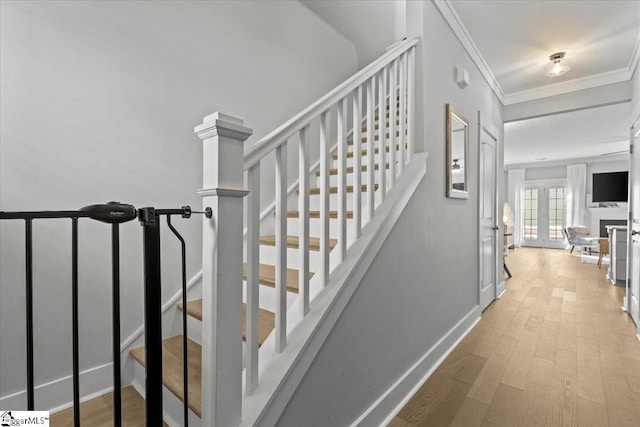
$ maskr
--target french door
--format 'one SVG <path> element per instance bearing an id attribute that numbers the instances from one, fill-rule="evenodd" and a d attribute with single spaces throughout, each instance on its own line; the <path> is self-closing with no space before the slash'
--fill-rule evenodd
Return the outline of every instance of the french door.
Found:
<path id="1" fill-rule="evenodd" d="M 528 246 L 554 248 L 564 248 L 564 240 L 563 231 L 566 219 L 566 185 L 560 181 L 555 182 L 535 183 L 526 183 L 523 192 L 522 214 L 523 222 L 523 245 Z"/>

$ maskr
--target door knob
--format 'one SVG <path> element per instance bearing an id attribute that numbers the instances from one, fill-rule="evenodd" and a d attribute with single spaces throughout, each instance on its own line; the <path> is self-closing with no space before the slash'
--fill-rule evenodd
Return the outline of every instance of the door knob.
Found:
<path id="1" fill-rule="evenodd" d="M 632 237 L 633 236 L 640 234 L 640 231 L 632 230 L 631 233 Z"/>
<path id="2" fill-rule="evenodd" d="M 499 230 L 499 227 L 497 226 L 495 226 L 491 228 L 494 230 L 497 231 Z"/>

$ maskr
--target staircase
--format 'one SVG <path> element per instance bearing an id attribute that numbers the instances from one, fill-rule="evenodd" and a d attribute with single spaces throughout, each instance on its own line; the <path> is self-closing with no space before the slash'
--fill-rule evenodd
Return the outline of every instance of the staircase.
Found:
<path id="1" fill-rule="evenodd" d="M 295 329 L 303 329 L 308 315 L 315 310 L 314 301 L 322 299 L 332 284 L 332 274 L 350 256 L 356 256 L 355 245 L 410 163 L 413 155 L 413 75 L 414 47 L 417 41 L 405 41 L 257 143 L 243 156 L 243 142 L 250 133 L 240 120 L 216 113 L 195 129 L 206 145 L 213 146 L 218 159 L 225 158 L 225 168 L 236 158 L 245 164 L 230 177 L 221 176 L 205 158 L 204 188 L 228 188 L 236 191 L 245 188 L 241 173 L 244 168 L 248 188 L 245 248 L 231 245 L 230 249 L 243 256 L 213 259 L 218 266 L 233 263 L 242 269 L 238 287 L 231 290 L 242 311 L 241 326 L 237 324 L 237 352 L 228 354 L 238 372 L 230 372 L 234 367 L 223 368 L 221 355 L 214 362 L 206 352 L 228 351 L 227 344 L 206 341 L 208 337 L 228 339 L 229 331 L 219 326 L 226 321 L 225 305 L 207 299 L 206 289 L 216 290 L 216 284 L 207 285 L 207 281 L 228 285 L 228 275 L 221 281 L 220 271 L 212 271 L 212 278 L 203 277 L 203 298 L 189 301 L 185 307 L 178 303 L 178 310 L 185 310 L 194 326 L 188 349 L 190 422 L 196 425 L 252 425 L 261 423 L 255 395 L 265 393 L 274 377 L 285 378 L 287 367 L 282 354 L 294 350 Z M 178 400 L 183 400 L 182 336 L 166 338 L 163 343 L 164 383 L 166 390 Z M 266 156 L 275 152 L 275 204 L 262 212 L 259 201 L 264 177 L 262 169 L 273 169 Z M 226 225 L 240 232 L 242 214 L 225 218 L 222 211 L 230 207 L 218 205 L 218 231 Z M 231 374 L 226 380 L 215 374 L 218 385 L 201 384 L 202 369 L 208 365 L 211 372 Z M 227 402 L 220 393 L 234 390 L 244 396 L 233 409 L 226 403 L 215 405 L 215 399 Z M 309 145 L 320 145 L 319 159 L 312 167 Z M 138 363 L 144 365 L 143 348 L 136 348 L 130 353 Z M 297 165 L 292 168 L 286 150 L 297 151 Z M 218 256 L 225 248 L 217 235 Z M 286 366 L 274 376 L 273 364 Z M 297 182 L 289 186 L 289 175 L 297 176 Z M 172 421 L 181 417 L 168 414 Z M 140 390 L 141 381 L 134 381 Z M 318 134 L 311 133 L 316 125 Z M 207 183 L 209 173 L 214 177 Z"/>
<path id="2" fill-rule="evenodd" d="M 178 311 L 186 310 L 190 325 L 187 350 L 189 424 L 208 426 L 271 425 L 277 411 L 270 408 L 276 396 L 294 392 L 296 385 L 292 369 L 305 360 L 311 342 L 329 322 L 329 311 L 338 308 L 341 295 L 378 237 L 393 212 L 402 210 L 417 185 L 415 178 L 427 155 L 414 155 L 413 126 L 415 40 L 395 44 L 388 52 L 244 152 L 243 144 L 251 133 L 241 120 L 216 112 L 194 130 L 204 143 L 203 204 L 213 208 L 213 220 L 203 222 L 203 252 L 202 297 L 177 306 Z M 182 425 L 182 403 L 184 399 L 183 336 L 177 335 L 163 340 L 164 421 L 169 425 Z M 265 171 L 275 170 L 275 203 L 262 211 L 259 194 L 264 191 Z M 133 387 L 144 397 L 144 346 L 129 351 L 137 365 Z M 311 143 L 319 146 L 319 157 L 312 167 Z M 290 185 L 290 176 L 298 179 Z"/>
<path id="3" fill-rule="evenodd" d="M 166 388 L 180 400 L 184 399 L 182 380 L 182 336 L 175 336 L 163 340 L 164 383 Z M 200 391 L 201 353 L 200 336 L 192 336 L 189 340 L 189 408 L 196 416 L 201 417 L 201 395 Z M 272 289 L 276 288 L 276 234 L 266 234 L 259 237 L 261 263 L 258 270 L 259 286 Z M 320 186 L 309 188 L 310 204 L 310 234 L 308 247 L 314 254 L 310 256 L 310 266 L 309 279 L 312 279 L 319 264 L 318 255 L 320 251 L 319 223 L 320 215 L 319 206 Z M 294 234 L 286 237 L 287 265 L 297 267 L 301 240 L 298 234 L 299 211 L 290 209 L 287 213 L 287 229 Z M 275 327 L 275 316 L 272 299 L 268 289 L 261 289 L 263 303 L 270 309 L 259 308 L 259 321 L 258 345 L 262 346 Z M 299 295 L 299 279 L 300 271 L 296 268 L 287 268 L 286 279 L 287 300 L 292 302 Z M 347 180 L 346 193 L 354 193 L 353 181 L 355 182 L 353 161 L 355 148 L 351 139 L 348 145 L 353 148 L 346 153 L 347 165 L 346 174 Z M 187 312 L 192 322 L 201 323 L 203 302 L 201 298 L 187 302 Z M 389 165 L 390 156 L 388 146 L 384 157 L 379 155 L 379 150 L 375 148 L 374 171 L 381 171 L 380 166 L 384 160 L 386 179 L 390 180 Z M 130 354 L 140 365 L 144 367 L 144 346 L 131 350 Z M 337 228 L 333 225 L 330 229 L 329 249 L 333 250 L 338 244 Z M 242 338 L 246 342 L 246 303 L 242 303 L 243 325 Z M 361 137 L 361 158 L 367 163 L 366 137 Z M 332 185 L 337 183 L 338 167 L 329 170 Z M 246 287 L 248 267 L 246 261 L 243 265 L 243 280 Z M 309 179 L 321 179 L 320 170 L 309 173 Z M 361 165 L 361 182 L 366 179 L 367 165 Z M 353 219 L 353 210 L 347 210 L 346 215 L 349 226 Z M 338 220 L 338 210 L 331 210 L 330 219 Z M 339 193 L 336 185 L 328 188 L 331 195 Z M 377 182 L 374 187 L 374 196 L 378 196 L 380 186 Z M 361 184 L 361 192 L 367 194 L 367 184 Z M 340 159 L 335 154 L 332 161 L 337 164 Z M 178 303 L 177 307 L 181 312 L 184 308 L 182 303 Z M 331 207 L 337 207 L 337 201 L 331 200 Z M 379 128 L 379 121 L 376 115 L 375 129 Z M 367 126 L 362 126 L 362 133 L 367 133 Z M 388 119 L 385 123 L 385 129 L 389 129 Z M 391 142 L 387 133 L 386 143 Z M 139 377 L 138 385 L 144 384 Z M 194 329 L 201 330 L 201 324 Z"/>

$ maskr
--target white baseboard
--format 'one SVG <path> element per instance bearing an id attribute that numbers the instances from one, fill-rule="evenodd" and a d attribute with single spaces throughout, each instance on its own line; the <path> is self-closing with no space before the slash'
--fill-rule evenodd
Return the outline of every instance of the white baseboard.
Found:
<path id="1" fill-rule="evenodd" d="M 504 294 L 506 291 L 506 285 L 505 281 L 503 281 L 498 284 L 496 291 L 497 296 L 496 299 L 500 299 Z"/>
<path id="2" fill-rule="evenodd" d="M 72 374 L 64 377 L 35 386 L 35 410 L 45 410 L 54 413 L 64 410 L 72 406 L 73 394 L 73 379 Z M 80 392 L 82 396 L 81 401 L 82 402 L 95 398 L 112 390 L 112 363 L 106 363 L 80 372 Z M 0 408 L 7 410 L 27 410 L 27 393 L 26 389 L 12 394 L 0 397 Z M 111 387 L 104 388 L 108 383 Z"/>
<path id="3" fill-rule="evenodd" d="M 468 313 L 435 344 L 365 411 L 351 426 L 387 426 L 396 415 L 441 364 L 451 352 L 480 320 L 481 314 L 480 306 L 476 306 Z"/>

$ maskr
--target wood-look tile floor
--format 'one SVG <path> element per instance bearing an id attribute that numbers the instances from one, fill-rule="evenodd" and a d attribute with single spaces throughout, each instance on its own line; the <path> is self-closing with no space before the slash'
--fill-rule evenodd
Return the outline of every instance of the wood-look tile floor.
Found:
<path id="1" fill-rule="evenodd" d="M 507 292 L 485 310 L 480 321 L 403 408 L 391 423 L 390 427 L 443 426 L 583 426 L 606 427 L 640 426 L 640 343 L 636 338 L 636 327 L 628 315 L 621 310 L 624 288 L 610 285 L 605 278 L 606 265 L 600 270 L 594 264 L 582 264 L 579 254 L 570 255 L 568 251 L 527 248 L 518 248 L 508 256 L 507 263 L 514 277 L 506 280 Z"/>
<path id="2" fill-rule="evenodd" d="M 80 415 L 81 413 L 81 425 L 93 427 L 110 427 L 114 425 L 113 420 L 113 410 L 112 393 L 108 393 L 88 401 L 81 404 Z M 125 386 L 122 390 L 122 427 L 141 427 L 145 426 L 145 401 L 132 386 Z M 74 425 L 73 407 L 51 415 L 49 424 L 53 427 L 70 427 Z"/>

